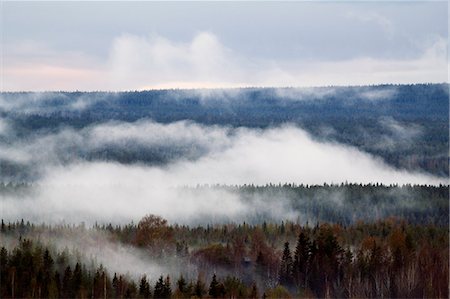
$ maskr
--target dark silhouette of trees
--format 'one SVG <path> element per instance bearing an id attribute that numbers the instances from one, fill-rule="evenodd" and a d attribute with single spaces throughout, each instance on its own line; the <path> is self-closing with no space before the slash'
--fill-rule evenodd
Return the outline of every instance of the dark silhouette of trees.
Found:
<path id="1" fill-rule="evenodd" d="M 308 279 L 309 267 L 309 262 L 311 251 L 311 246 L 310 241 L 306 234 L 302 231 L 299 235 L 296 246 L 294 254 L 292 274 L 293 274 L 293 278 L 295 285 L 301 288 L 306 288 Z"/>
<path id="2" fill-rule="evenodd" d="M 147 280 L 146 276 L 145 275 L 141 278 L 139 286 L 139 296 L 142 298 L 151 298 L 151 292 L 149 283 Z"/>
<path id="3" fill-rule="evenodd" d="M 155 285 L 154 290 L 154 298 L 170 298 L 172 294 L 170 279 L 168 275 L 165 280 L 161 275 Z"/>
<path id="4" fill-rule="evenodd" d="M 280 236 L 281 223 L 270 223 L 251 225 L 226 224 L 206 227 L 168 226 L 175 241 L 182 241 L 193 249 L 185 256 L 179 256 L 176 251 L 156 257 L 162 262 L 169 261 L 180 268 L 181 273 L 186 274 L 186 269 L 195 269 L 198 279 L 186 279 L 180 274 L 172 292 L 170 277 L 160 276 L 151 289 L 149 281 L 156 278 L 141 276 L 136 282 L 127 275 L 109 272 L 105 267 L 87 263 L 82 254 L 66 250 L 58 251 L 52 246 L 44 246 L 21 235 L 22 231 L 32 236 L 47 229 L 53 234 L 68 237 L 79 228 L 72 226 L 34 226 L 25 222 L 5 223 L 6 231 L 0 235 L 17 241 L 16 246 L 0 248 L 0 298 L 150 298 L 189 298 L 193 297 L 232 298 L 253 298 L 265 295 L 269 297 L 283 296 L 350 298 L 448 298 L 448 266 L 449 258 L 448 227 L 431 224 L 412 224 L 400 219 L 390 218 L 374 222 L 358 222 L 349 226 L 337 224 L 317 224 L 313 226 L 305 226 L 289 221 L 284 221 L 284 234 Z M 92 230 L 107 232 L 111 238 L 132 246 L 136 245 L 135 240 L 126 234 L 134 235 L 137 229 L 136 225 L 118 226 L 95 226 Z M 289 242 L 296 242 L 295 250 L 291 252 Z M 187 277 L 192 277 L 192 272 L 187 272 Z"/>
<path id="5" fill-rule="evenodd" d="M 284 245 L 283 255 L 282 255 L 279 273 L 279 283 L 284 286 L 291 286 L 292 284 L 292 278 L 293 262 L 289 246 L 289 242 L 286 242 Z"/>
<path id="6" fill-rule="evenodd" d="M 219 283 L 215 274 L 214 274 L 211 281 L 209 288 L 209 292 L 208 293 L 212 298 L 216 298 L 223 297 L 225 293 L 225 290 L 223 284 Z"/>

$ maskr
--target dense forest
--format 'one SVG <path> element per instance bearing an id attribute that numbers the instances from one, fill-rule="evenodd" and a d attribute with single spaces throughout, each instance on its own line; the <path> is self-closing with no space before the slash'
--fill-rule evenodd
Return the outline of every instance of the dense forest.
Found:
<path id="1" fill-rule="evenodd" d="M 2 239 L 9 241 L 1 249 L 1 298 L 193 298 L 279 298 L 298 297 L 379 298 L 383 297 L 396 298 L 414 297 L 448 298 L 448 268 L 449 256 L 447 227 L 432 225 L 417 225 L 393 218 L 368 223 L 360 222 L 349 226 L 336 224 L 319 224 L 303 226 L 293 222 L 269 223 L 250 225 L 245 223 L 194 227 L 168 224 L 163 218 L 149 214 L 137 224 L 121 225 L 96 225 L 90 228 L 84 226 L 32 224 L 22 221 L 15 223 L 6 223 L 2 221 L 1 230 Z M 59 238 L 72 238 L 78 234 L 86 236 L 93 232 L 106 234 L 108 242 L 121 243 L 140 250 L 150 259 L 161 260 L 176 265 L 178 273 L 164 273 L 150 277 L 143 274 L 136 279 L 128 274 L 108 271 L 108 265 L 99 264 L 75 248 L 58 249 L 51 244 L 46 244 L 39 239 L 47 232 L 55 241 Z M 123 272 L 128 270 L 124 260 Z"/>
<path id="2" fill-rule="evenodd" d="M 130 91 L 124 92 L 1 92 L 0 97 L 0 203 L 2 207 L 0 234 L 0 298 L 449 298 L 449 84 L 395 85 L 301 88 L 258 88 Z"/>
<path id="3" fill-rule="evenodd" d="M 288 184 L 247 185 L 231 186 L 223 185 L 187 187 L 179 187 L 179 194 L 188 194 L 200 201 L 209 199 L 201 194 L 211 194 L 211 191 L 225 191 L 229 194 L 235 195 L 247 206 L 255 208 L 255 212 L 246 214 L 247 222 L 260 224 L 266 221 L 276 221 L 280 219 L 287 219 L 304 224 L 309 223 L 324 222 L 348 225 L 361 221 L 373 221 L 389 217 L 397 217 L 416 224 L 431 224 L 445 226 L 449 224 L 448 212 L 449 208 L 449 190 L 448 185 L 431 186 L 423 185 L 402 185 L 364 184 L 350 184 L 298 185 Z M 11 184 L 0 184 L 0 195 L 10 196 L 21 202 L 28 197 L 33 196 L 34 184 Z M 207 224 L 214 220 L 216 222 L 227 222 L 231 220 L 224 217 L 211 218 L 207 212 L 204 216 L 202 211 L 198 211 L 197 223 Z M 273 210 L 279 207 L 283 207 L 282 212 L 273 214 Z M 288 210 L 292 216 L 281 213 Z M 191 216 L 191 222 L 197 221 Z M 204 220 L 200 221 L 202 216 Z"/>
<path id="4" fill-rule="evenodd" d="M 449 101 L 448 84 L 416 84 L 412 85 L 390 85 L 339 87 L 295 88 L 258 88 L 203 90 L 158 90 L 127 92 L 51 92 L 33 93 L 27 92 L 1 93 L 0 117 L 12 125 L 13 136 L 0 135 L 0 141 L 10 144 L 17 139 L 26 142 L 29 137 L 38 134 L 42 135 L 63 128 L 72 128 L 78 130 L 107 121 L 135 122 L 146 118 L 162 124 L 180 121 L 189 121 L 200 124 L 236 127 L 263 128 L 278 126 L 289 123 L 305 129 L 316 138 L 351 145 L 381 158 L 389 164 L 401 169 L 425 171 L 440 176 L 448 176 L 448 145 Z M 137 147 L 125 148 L 108 147 L 89 151 L 82 147 L 73 149 L 78 157 L 89 160 L 104 160 L 130 163 L 164 164 L 189 153 L 188 149 L 176 145 L 171 147 L 157 147 L 146 149 Z M 19 163 L 0 157 L 0 171 L 6 180 L 20 181 L 31 178 L 27 174 L 35 172 L 32 166 Z"/>

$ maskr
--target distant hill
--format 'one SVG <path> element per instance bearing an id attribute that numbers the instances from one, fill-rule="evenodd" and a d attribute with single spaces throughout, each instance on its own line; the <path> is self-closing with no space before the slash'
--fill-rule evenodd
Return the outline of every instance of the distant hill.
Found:
<path id="1" fill-rule="evenodd" d="M 410 170 L 420 170 L 443 176 L 448 176 L 449 114 L 449 84 L 415 84 L 411 85 L 394 85 L 300 88 L 260 88 L 193 90 L 160 90 L 117 92 L 13 92 L 1 93 L 0 106 L 0 117 L 12 125 L 15 132 L 14 138 L 24 138 L 38 132 L 55 130 L 62 127 L 82 128 L 94 124 L 113 120 L 131 122 L 143 119 L 151 119 L 157 122 L 166 123 L 182 120 L 187 120 L 206 125 L 222 125 L 234 127 L 251 127 L 264 128 L 288 123 L 295 124 L 305 129 L 318 139 L 334 141 L 354 146 L 380 157 L 393 166 Z M 151 163 L 164 163 L 171 158 L 166 148 L 162 157 L 156 152 L 151 154 L 128 156 L 111 149 L 110 152 L 102 153 L 102 158 L 116 160 L 122 163 L 137 161 Z M 16 166 L 0 161 L 0 171 L 13 173 Z M 0 140 L 11 143 L 10 137 L 0 135 Z M 98 159 L 94 154 L 90 159 Z"/>

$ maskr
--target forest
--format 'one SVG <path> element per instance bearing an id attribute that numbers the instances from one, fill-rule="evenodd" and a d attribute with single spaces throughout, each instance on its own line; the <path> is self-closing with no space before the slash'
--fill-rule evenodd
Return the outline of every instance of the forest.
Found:
<path id="1" fill-rule="evenodd" d="M 107 121 L 120 121 L 130 123 L 148 118 L 163 125 L 181 121 L 188 121 L 207 126 L 218 126 L 256 128 L 261 129 L 291 124 L 301 127 L 319 140 L 336 142 L 353 146 L 381 158 L 394 167 L 411 171 L 424 171 L 440 176 L 448 176 L 448 130 L 449 116 L 448 103 L 449 91 L 448 84 L 413 84 L 409 85 L 390 85 L 302 88 L 254 88 L 198 90 L 160 90 L 117 92 L 6 92 L 0 93 L 0 116 L 14 131 L 14 136 L 0 135 L 0 141 L 10 144 L 18 140 L 26 141 L 37 134 L 44 135 L 67 127 L 76 130 L 82 130 Z M 72 154 L 90 161 L 105 160 L 123 163 L 144 163 L 152 165 L 163 165 L 191 153 L 184 147 L 176 144 L 171 147 L 155 146 L 150 148 L 109 146 L 90 151 L 81 146 L 74 145 Z M 7 181 L 31 180 L 35 171 L 33 166 L 0 157 L 0 171 Z"/>
<path id="2" fill-rule="evenodd" d="M 0 92 L 0 204 L 2 208 L 0 235 L 0 298 L 449 298 L 449 155 L 449 84 L 386 84 L 369 86 L 294 88 L 176 89 L 117 92 Z"/>
<path id="3" fill-rule="evenodd" d="M 178 187 L 178 194 L 190 195 L 200 201 L 209 199 L 201 194 L 227 194 L 236 195 L 242 203 L 246 204 L 254 209 L 253 213 L 246 213 L 246 222 L 260 224 L 266 221 L 276 221 L 289 219 L 303 224 L 310 223 L 323 222 L 350 225 L 360 221 L 374 221 L 385 218 L 394 217 L 416 224 L 432 224 L 442 226 L 448 226 L 449 222 L 448 212 L 449 208 L 449 190 L 448 185 L 429 186 L 421 185 L 349 184 L 299 185 L 291 184 L 268 184 L 263 186 L 253 185 L 200 185 L 193 187 Z M 24 197 L 33 192 L 34 184 L 11 184 L 0 184 L 0 195 L 7 196 L 14 196 L 16 201 L 22 201 Z M 206 214 L 199 214 L 204 219 L 198 223 L 207 224 L 213 222 L 223 222 L 234 221 L 230 218 L 217 216 L 213 218 Z M 281 213 L 273 213 L 272 210 L 282 206 Z"/>
<path id="4" fill-rule="evenodd" d="M 319 223 L 312 225 L 300 225 L 294 222 L 266 223 L 255 225 L 243 223 L 193 227 L 184 225 L 169 225 L 165 219 L 155 215 L 146 215 L 138 224 L 118 225 L 98 225 L 88 228 L 84 226 L 32 224 L 22 222 L 10 223 L 2 222 L 1 229 L 2 239 L 11 240 L 1 250 L 1 298 L 224 298 L 375 298 L 401 298 L 412 297 L 447 298 L 449 274 L 446 266 L 449 261 L 447 226 L 409 224 L 403 220 L 393 217 L 370 223 L 360 222 L 350 225 Z M 123 264 L 122 273 L 108 271 L 108 267 L 90 259 L 75 248 L 58 248 L 39 239 L 46 231 L 54 240 L 61 238 L 73 238 L 76 234 L 87 235 L 93 232 L 105 234 L 109 242 L 119 242 L 143 251 L 149 258 L 173 264 L 179 273 L 162 273 L 151 276 L 132 277 Z"/>

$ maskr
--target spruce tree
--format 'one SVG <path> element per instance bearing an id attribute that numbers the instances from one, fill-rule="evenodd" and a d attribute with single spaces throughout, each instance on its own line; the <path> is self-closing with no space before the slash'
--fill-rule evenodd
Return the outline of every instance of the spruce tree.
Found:
<path id="1" fill-rule="evenodd" d="M 293 263 L 291 253 L 289 247 L 289 242 L 285 242 L 284 247 L 283 254 L 280 266 L 279 277 L 279 283 L 282 285 L 286 286 L 290 286 L 292 282 L 292 273 Z"/>
<path id="2" fill-rule="evenodd" d="M 220 293 L 220 289 L 219 284 L 216 277 L 216 274 L 214 274 L 212 280 L 210 284 L 209 291 L 209 295 L 214 298 L 218 298 L 221 294 Z"/>
<path id="3" fill-rule="evenodd" d="M 307 274 L 308 270 L 308 266 L 310 255 L 310 249 L 311 245 L 308 236 L 302 231 L 299 236 L 294 254 L 293 267 L 293 275 L 294 281 L 297 286 L 306 287 Z"/>
<path id="4" fill-rule="evenodd" d="M 65 270 L 64 275 L 62 281 L 62 297 L 68 298 L 72 298 L 74 297 L 72 287 L 72 283 L 71 285 L 72 279 L 72 272 L 70 266 L 67 266 Z"/>
<path id="5" fill-rule="evenodd" d="M 195 292 L 195 296 L 199 297 L 197 298 L 202 298 L 205 293 L 206 293 L 205 286 L 201 279 L 200 280 L 200 276 L 197 280 L 195 287 L 194 294 Z"/>
<path id="6" fill-rule="evenodd" d="M 187 290 L 186 286 L 187 286 L 186 280 L 184 279 L 183 275 L 181 275 L 177 282 L 177 290 L 182 294 L 184 294 Z"/>
<path id="7" fill-rule="evenodd" d="M 161 275 L 155 285 L 154 290 L 154 298 L 164 298 L 164 280 L 162 275 Z"/>
<path id="8" fill-rule="evenodd" d="M 139 296 L 142 298 L 149 298 L 151 297 L 150 286 L 145 275 L 141 278 L 141 279 L 139 287 Z"/>
<path id="9" fill-rule="evenodd" d="M 165 280 L 164 283 L 164 297 L 162 298 L 170 298 L 172 294 L 170 279 L 169 275 L 168 275 Z"/>

